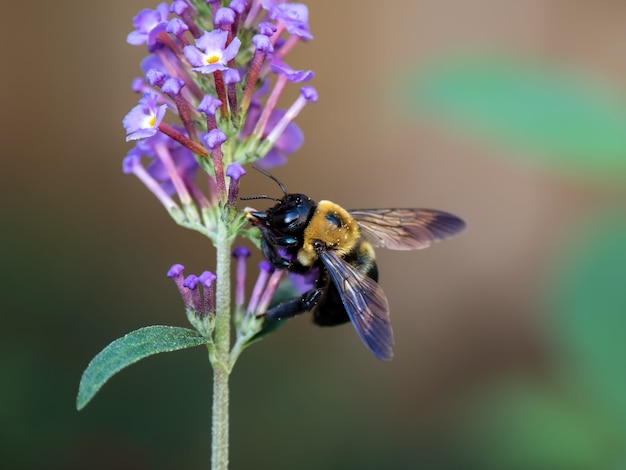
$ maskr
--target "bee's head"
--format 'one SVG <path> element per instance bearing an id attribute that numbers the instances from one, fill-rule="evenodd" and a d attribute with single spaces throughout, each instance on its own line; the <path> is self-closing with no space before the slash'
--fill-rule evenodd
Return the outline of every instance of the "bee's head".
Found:
<path id="1" fill-rule="evenodd" d="M 286 194 L 282 199 L 278 200 L 276 204 L 265 212 L 259 211 L 250 211 L 247 213 L 248 217 L 254 225 L 263 225 L 278 232 L 285 234 L 292 234 L 300 232 L 304 230 L 314 211 L 316 206 L 315 202 L 304 194 Z"/>
<path id="2" fill-rule="evenodd" d="M 316 205 L 314 201 L 304 194 L 291 194 L 287 192 L 283 184 L 272 175 L 259 167 L 254 168 L 270 178 L 278 184 L 284 195 L 282 199 L 273 198 L 265 195 L 245 197 L 241 198 L 242 200 L 265 199 L 276 201 L 275 205 L 264 212 L 260 211 L 248 210 L 246 215 L 252 224 L 258 226 L 262 225 L 279 233 L 286 234 L 294 234 L 303 231 L 314 212 Z"/>

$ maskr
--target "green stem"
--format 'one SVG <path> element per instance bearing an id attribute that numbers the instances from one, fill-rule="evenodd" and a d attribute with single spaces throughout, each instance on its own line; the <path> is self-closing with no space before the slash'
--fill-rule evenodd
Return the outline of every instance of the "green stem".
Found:
<path id="1" fill-rule="evenodd" d="M 231 242 L 225 220 L 219 221 L 217 225 L 216 256 L 216 318 L 214 340 L 213 377 L 212 440 L 212 470 L 224 470 L 228 469 L 229 435 L 229 379 L 230 367 L 229 363 L 230 343 L 230 282 Z"/>

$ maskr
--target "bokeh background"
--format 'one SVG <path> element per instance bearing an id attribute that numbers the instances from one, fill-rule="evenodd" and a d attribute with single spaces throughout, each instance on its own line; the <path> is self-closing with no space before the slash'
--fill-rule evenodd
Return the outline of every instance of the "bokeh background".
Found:
<path id="1" fill-rule="evenodd" d="M 350 326 L 319 330 L 303 315 L 243 354 L 232 377 L 232 469 L 371 469 L 600 470 L 626 467 L 626 121 L 623 100 L 626 90 L 626 3 L 618 0 L 393 0 L 386 2 L 313 0 L 309 5 L 313 42 L 299 46 L 288 59 L 292 67 L 315 69 L 320 101 L 307 107 L 297 121 L 306 134 L 305 146 L 275 173 L 289 189 L 354 207 L 418 206 L 450 210 L 467 220 L 469 229 L 457 238 L 416 253 L 378 252 L 382 283 L 391 305 L 396 344 L 394 362 L 381 364 L 366 351 Z M 180 298 L 165 272 L 176 261 L 195 273 L 213 267 L 214 251 L 202 236 L 178 228 L 136 178 L 121 174 L 121 160 L 127 151 L 121 119 L 137 100 L 129 88 L 145 52 L 124 43 L 136 11 L 157 5 L 143 1 L 4 1 L 0 20 L 1 75 L 0 260 L 2 325 L 0 329 L 0 463 L 3 468 L 123 468 L 206 469 L 210 458 L 210 369 L 201 348 L 152 357 L 115 376 L 80 414 L 74 408 L 79 377 L 89 360 L 110 341 L 145 324 L 186 325 Z M 264 177 L 251 171 L 243 182 L 243 194 L 270 193 L 278 189 Z"/>

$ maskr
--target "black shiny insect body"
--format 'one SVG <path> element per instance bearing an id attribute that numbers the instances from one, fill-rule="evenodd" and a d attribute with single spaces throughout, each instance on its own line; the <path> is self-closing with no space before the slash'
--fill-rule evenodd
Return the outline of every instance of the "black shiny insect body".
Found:
<path id="1" fill-rule="evenodd" d="M 330 201 L 315 201 L 303 194 L 289 194 L 280 182 L 267 172 L 261 171 L 279 184 L 284 194 L 282 199 L 259 196 L 245 199 L 272 199 L 277 203 L 266 211 L 249 211 L 247 215 L 251 223 L 260 229 L 262 236 L 262 250 L 267 260 L 277 268 L 300 274 L 316 273 L 313 287 L 299 297 L 287 300 L 267 311 L 264 316 L 269 320 L 282 320 L 312 310 L 314 322 L 321 326 L 332 326 L 351 321 L 364 343 L 380 360 L 392 359 L 393 335 L 389 318 L 389 304 L 378 282 L 378 270 L 373 246 L 381 246 L 393 249 L 408 250 L 425 248 L 434 242 L 448 237 L 464 229 L 465 223 L 454 215 L 441 211 L 422 209 L 372 209 L 349 211 Z"/>

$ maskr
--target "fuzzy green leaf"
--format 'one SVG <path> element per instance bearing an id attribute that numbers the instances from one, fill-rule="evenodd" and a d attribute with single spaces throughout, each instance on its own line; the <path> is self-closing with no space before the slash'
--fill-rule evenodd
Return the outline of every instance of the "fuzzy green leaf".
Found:
<path id="1" fill-rule="evenodd" d="M 146 357 L 159 353 L 184 349 L 205 344 L 207 340 L 194 330 L 179 327 L 163 326 L 149 326 L 134 331 L 114 341 L 93 358 L 81 377 L 76 405 L 78 410 L 82 409 L 111 377 L 124 368 Z"/>

